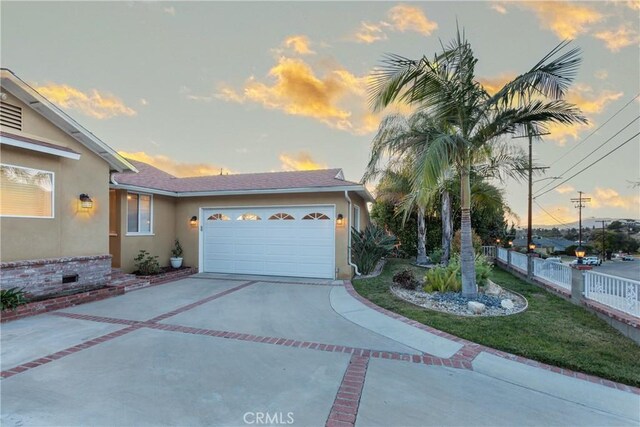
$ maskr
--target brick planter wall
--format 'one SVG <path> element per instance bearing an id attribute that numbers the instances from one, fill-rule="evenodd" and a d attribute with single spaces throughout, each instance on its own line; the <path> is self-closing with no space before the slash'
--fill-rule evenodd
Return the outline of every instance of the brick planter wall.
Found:
<path id="1" fill-rule="evenodd" d="M 96 256 L 86 256 L 7 262 L 0 263 L 0 289 L 6 289 L 16 287 L 23 288 L 24 292 L 32 296 L 40 296 L 83 287 L 106 284 L 109 280 L 111 272 L 111 255 L 100 255 Z M 77 275 L 79 279 L 75 282 L 63 283 L 63 277 Z"/>
<path id="2" fill-rule="evenodd" d="M 35 315 L 76 305 L 89 302 L 96 301 L 118 295 L 124 294 L 124 287 L 108 287 L 100 289 L 46 300 L 29 303 L 18 307 L 14 310 L 3 310 L 0 315 L 0 321 L 4 322 L 7 321 Z"/>

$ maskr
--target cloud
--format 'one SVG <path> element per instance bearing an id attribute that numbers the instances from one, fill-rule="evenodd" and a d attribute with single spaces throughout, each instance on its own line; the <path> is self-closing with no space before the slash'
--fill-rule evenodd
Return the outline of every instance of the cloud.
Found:
<path id="1" fill-rule="evenodd" d="M 205 176 L 210 175 L 218 175 L 222 169 L 226 173 L 230 171 L 226 168 L 208 163 L 191 163 L 179 162 L 167 156 L 161 155 L 151 155 L 144 152 L 131 152 L 119 151 L 118 153 L 122 156 L 129 159 L 135 160 L 149 164 L 166 172 L 177 177 Z"/>
<path id="2" fill-rule="evenodd" d="M 288 114 L 313 118 L 333 128 L 360 134 L 373 131 L 366 121 L 368 110 L 366 103 L 366 86 L 368 78 L 356 76 L 338 65 L 319 76 L 307 62 L 294 58 L 280 57 L 277 63 L 269 70 L 267 81 L 259 81 L 254 77 L 248 78 L 240 92 L 222 83 L 215 97 L 222 100 L 239 103 L 257 103 L 268 109 L 280 110 Z"/>
<path id="3" fill-rule="evenodd" d="M 391 22 L 392 27 L 397 31 L 403 32 L 412 31 L 428 36 L 439 27 L 435 21 L 430 21 L 421 9 L 406 5 L 398 5 L 388 10 L 388 17 Z"/>
<path id="4" fill-rule="evenodd" d="M 550 30 L 556 34 L 560 39 L 572 39 L 581 34 L 585 33 L 589 30 L 591 25 L 599 22 L 604 18 L 602 14 L 590 6 L 572 2 L 564 1 L 525 1 L 513 3 L 516 5 L 533 11 L 537 16 L 542 27 Z"/>
<path id="5" fill-rule="evenodd" d="M 558 204 L 543 208 L 547 211 L 546 212 L 538 207 L 534 205 L 534 211 L 532 216 L 534 225 L 553 225 L 558 226 L 564 224 L 569 224 L 578 220 L 576 210 L 565 205 Z"/>
<path id="6" fill-rule="evenodd" d="M 170 15 L 175 16 L 176 12 L 175 8 L 172 6 L 168 7 L 165 7 L 162 9 L 164 13 L 166 13 Z"/>
<path id="7" fill-rule="evenodd" d="M 282 169 L 288 171 L 300 171 L 309 170 L 326 169 L 327 165 L 315 161 L 308 152 L 301 151 L 301 152 L 293 154 L 284 153 L 280 154 L 279 159 L 281 162 Z"/>
<path id="8" fill-rule="evenodd" d="M 504 15 L 508 13 L 508 12 L 504 4 L 496 2 L 492 2 L 491 6 L 490 6 L 492 10 L 494 10 L 500 14 Z"/>
<path id="9" fill-rule="evenodd" d="M 65 109 L 75 110 L 88 116 L 98 119 L 106 119 L 118 116 L 133 116 L 137 114 L 135 110 L 127 106 L 118 97 L 106 92 L 101 92 L 96 89 L 92 89 L 88 92 L 84 92 L 71 86 L 64 84 L 47 83 L 43 85 L 34 85 L 35 89 L 43 96 L 55 104 Z"/>
<path id="10" fill-rule="evenodd" d="M 310 42 L 307 36 L 301 35 L 296 35 L 285 38 L 283 44 L 286 48 L 293 49 L 297 53 L 303 55 L 315 54 L 315 52 L 310 49 Z"/>
<path id="11" fill-rule="evenodd" d="M 146 106 L 150 104 L 149 103 L 147 99 L 143 98 L 142 97 L 139 101 L 139 102 L 142 106 Z"/>
<path id="12" fill-rule="evenodd" d="M 606 47 L 613 52 L 619 52 L 622 48 L 633 45 L 637 47 L 640 42 L 640 36 L 637 31 L 624 25 L 620 25 L 615 31 L 607 30 L 598 32 L 594 34 L 594 37 L 605 42 Z"/>
<path id="13" fill-rule="evenodd" d="M 359 43 L 363 43 L 370 44 L 381 40 L 385 40 L 388 38 L 386 34 L 383 29 L 385 25 L 382 23 L 377 24 L 365 22 L 361 22 L 360 27 L 356 31 L 353 36 L 353 40 Z"/>
<path id="14" fill-rule="evenodd" d="M 499 91 L 506 84 L 512 80 L 517 76 L 512 73 L 503 73 L 495 77 L 482 77 L 478 79 L 479 82 L 490 95 L 493 95 Z"/>
<path id="15" fill-rule="evenodd" d="M 602 70 L 598 70 L 594 73 L 594 77 L 595 77 L 600 80 L 606 80 L 608 77 L 608 71 L 605 69 L 600 69 Z"/>
<path id="16" fill-rule="evenodd" d="M 575 192 L 576 190 L 573 186 L 569 185 L 563 185 L 555 189 L 555 191 L 561 194 L 572 193 L 570 192 Z"/>
<path id="17" fill-rule="evenodd" d="M 607 208 L 618 208 L 639 213 L 640 205 L 640 197 L 638 194 L 626 195 L 621 195 L 615 190 L 611 188 L 604 188 L 596 187 L 594 193 L 591 197 L 591 206 L 594 208 L 606 207 Z"/>

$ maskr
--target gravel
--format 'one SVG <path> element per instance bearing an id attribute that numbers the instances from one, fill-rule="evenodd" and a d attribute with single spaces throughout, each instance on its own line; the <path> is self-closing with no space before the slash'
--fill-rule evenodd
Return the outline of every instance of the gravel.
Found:
<path id="1" fill-rule="evenodd" d="M 392 293 L 398 297 L 411 303 L 425 308 L 457 315 L 464 316 L 480 317 L 489 316 L 503 316 L 517 313 L 527 309 L 527 301 L 521 296 L 501 288 L 499 296 L 487 295 L 480 293 L 474 298 L 463 297 L 461 293 L 450 292 L 442 293 L 437 292 L 431 293 L 424 292 L 423 290 L 411 290 L 398 287 L 394 285 L 390 288 Z M 486 310 L 482 314 L 476 315 L 469 311 L 467 305 L 469 301 L 474 301 L 482 303 L 486 306 Z M 513 309 L 506 309 L 501 306 L 501 301 L 505 299 L 509 299 L 513 301 L 514 305 Z"/>

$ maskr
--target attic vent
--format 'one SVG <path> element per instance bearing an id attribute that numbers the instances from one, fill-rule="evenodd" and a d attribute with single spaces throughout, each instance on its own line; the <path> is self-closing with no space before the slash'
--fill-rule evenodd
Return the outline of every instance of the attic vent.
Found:
<path id="1" fill-rule="evenodd" d="M 22 108 L 0 101 L 0 126 L 10 128 L 21 131 L 22 129 Z"/>

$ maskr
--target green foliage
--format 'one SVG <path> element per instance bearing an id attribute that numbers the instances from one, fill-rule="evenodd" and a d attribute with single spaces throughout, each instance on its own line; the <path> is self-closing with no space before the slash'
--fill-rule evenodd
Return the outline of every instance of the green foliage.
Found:
<path id="1" fill-rule="evenodd" d="M 472 230 L 472 241 L 474 250 L 476 254 L 481 253 L 482 251 L 482 240 L 478 234 L 476 234 L 475 230 Z M 452 252 L 459 254 L 461 247 L 461 231 L 457 230 L 454 235 L 452 242 Z"/>
<path id="2" fill-rule="evenodd" d="M 415 277 L 413 271 L 409 269 L 405 269 L 397 273 L 393 277 L 393 283 L 403 288 L 415 290 L 419 284 Z"/>
<path id="3" fill-rule="evenodd" d="M 442 259 L 444 252 L 442 248 L 437 248 L 435 249 L 429 253 L 429 257 L 432 263 L 437 264 L 439 264 L 442 260 Z"/>
<path id="4" fill-rule="evenodd" d="M 459 292 L 461 289 L 461 276 L 460 267 L 461 269 L 460 257 L 454 254 L 447 266 L 441 266 L 430 269 L 425 276 L 425 283 L 424 290 L 427 292 Z M 480 286 L 484 286 L 492 272 L 492 266 L 483 255 L 476 255 L 475 260 L 476 283 Z"/>
<path id="5" fill-rule="evenodd" d="M 156 274 L 160 272 L 160 268 L 158 260 L 158 256 L 153 256 L 145 250 L 140 250 L 138 255 L 134 259 L 135 264 L 137 268 L 137 273 L 141 275 L 151 275 Z"/>
<path id="6" fill-rule="evenodd" d="M 352 260 L 357 265 L 360 272 L 364 275 L 371 273 L 380 259 L 392 252 L 397 242 L 396 237 L 386 233 L 384 229 L 373 224 L 369 224 L 364 231 L 360 232 L 352 228 Z"/>
<path id="7" fill-rule="evenodd" d="M 0 290 L 0 310 L 13 309 L 17 307 L 26 303 L 25 292 L 20 288 L 15 287 L 13 288 Z"/>
<path id="8" fill-rule="evenodd" d="M 461 288 L 460 267 L 459 262 L 451 262 L 446 266 L 437 267 L 429 269 L 425 277 L 425 283 L 424 290 L 427 292 L 438 292 L 442 293 L 447 292 L 460 292 Z"/>
<path id="9" fill-rule="evenodd" d="M 178 239 L 176 239 L 174 244 L 174 248 L 171 251 L 173 257 L 178 258 L 182 257 L 183 253 L 183 249 Z"/>

